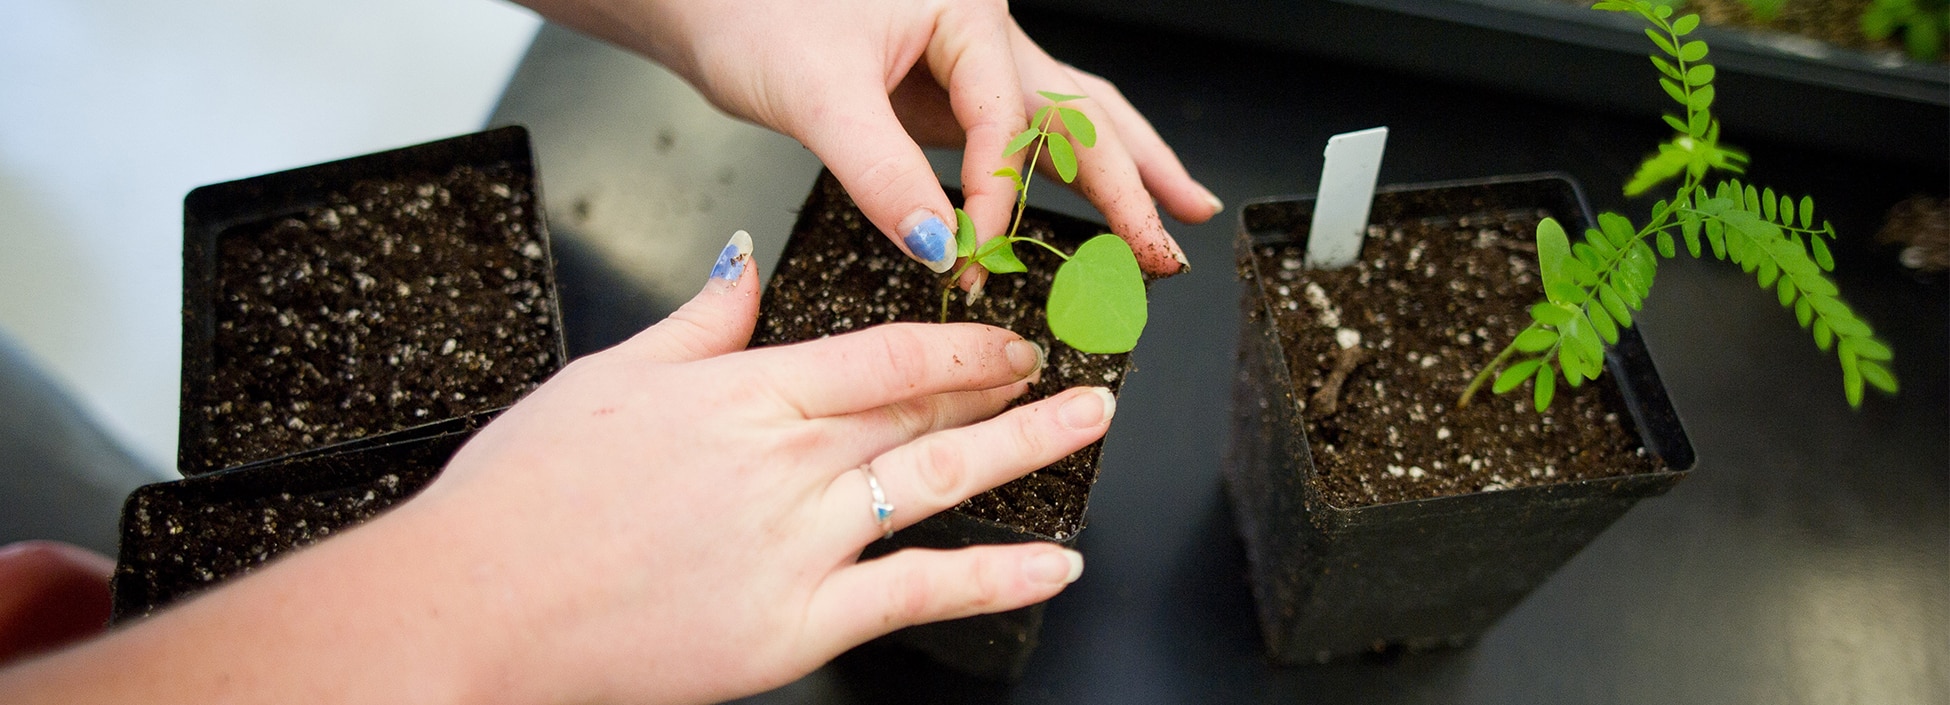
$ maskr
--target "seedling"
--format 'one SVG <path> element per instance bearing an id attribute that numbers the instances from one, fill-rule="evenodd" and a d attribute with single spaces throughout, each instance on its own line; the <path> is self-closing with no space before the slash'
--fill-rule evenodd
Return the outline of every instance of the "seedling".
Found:
<path id="1" fill-rule="evenodd" d="M 1027 203 L 1028 186 L 1040 159 L 1046 151 L 1058 176 L 1066 183 L 1074 182 L 1078 168 L 1077 147 L 1092 148 L 1096 141 L 1096 127 L 1083 112 L 1060 104 L 1083 97 L 1038 91 L 1052 103 L 1036 110 L 1028 128 L 1013 137 L 1004 148 L 1004 157 L 1030 149 L 1024 172 L 1011 168 L 998 169 L 993 175 L 1009 178 L 1020 195 L 1008 233 L 979 244 L 974 225 L 965 211 L 956 208 L 958 256 L 965 261 L 947 279 L 942 293 L 941 320 L 945 323 L 954 284 L 970 267 L 980 266 L 995 274 L 1027 272 L 1012 247 L 1017 243 L 1030 243 L 1049 250 L 1064 261 L 1057 269 L 1045 308 L 1051 332 L 1063 342 L 1085 353 L 1123 353 L 1133 349 L 1147 321 L 1147 302 L 1142 274 L 1130 245 L 1114 234 L 1101 234 L 1086 241 L 1070 255 L 1039 239 L 1017 235 Z M 1051 130 L 1060 120 L 1068 135 Z"/>
<path id="2" fill-rule="evenodd" d="M 1620 328 L 1630 327 L 1653 283 L 1659 257 L 1674 258 L 1681 240 L 1689 256 L 1701 257 L 1703 239 L 1716 259 L 1729 260 L 1756 276 L 1761 289 L 1772 289 L 1824 352 L 1833 349 L 1842 368 L 1845 399 L 1859 409 L 1866 384 L 1894 395 L 1899 385 L 1890 368 L 1892 351 L 1838 296 L 1838 288 L 1827 275 L 1835 266 L 1828 242 L 1837 236 L 1828 220 L 1817 222 L 1811 197 L 1794 198 L 1730 178 L 1707 186 L 1707 173 L 1717 170 L 1743 174 L 1747 156 L 1720 143 L 1720 125 L 1712 115 L 1714 66 L 1703 62 L 1709 51 L 1704 41 L 1684 39 L 1700 24 L 1698 14 L 1686 14 L 1670 21 L 1671 8 L 1642 0 L 1603 0 L 1593 9 L 1637 13 L 1652 25 L 1645 32 L 1660 51 L 1650 57 L 1666 93 L 1684 108 L 1683 116 L 1662 116 L 1677 134 L 1644 160 L 1623 191 L 1633 197 L 1676 177 L 1681 179 L 1673 197 L 1655 202 L 1649 220 L 1640 228 L 1618 212 L 1601 213 L 1580 242 L 1573 243 L 1555 218 L 1540 221 L 1535 237 L 1546 300 L 1529 308 L 1532 322 L 1473 379 L 1457 404 L 1462 407 L 1495 374 L 1492 392 L 1502 394 L 1532 380 L 1534 407 L 1541 412 L 1551 404 L 1559 374 L 1573 388 L 1603 372 L 1603 348 L 1617 341 Z"/>

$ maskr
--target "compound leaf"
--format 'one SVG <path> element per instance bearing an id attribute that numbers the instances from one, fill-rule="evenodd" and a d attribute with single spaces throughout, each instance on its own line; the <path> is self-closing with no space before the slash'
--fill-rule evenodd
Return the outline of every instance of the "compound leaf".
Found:
<path id="1" fill-rule="evenodd" d="M 1111 234 L 1102 234 L 1087 241 L 1057 270 L 1046 307 L 1050 329 L 1056 337 L 1078 350 L 1091 353 L 1122 353 L 1134 348 L 1147 322 L 1147 303 L 1142 274 L 1132 250 L 1123 239 Z"/>

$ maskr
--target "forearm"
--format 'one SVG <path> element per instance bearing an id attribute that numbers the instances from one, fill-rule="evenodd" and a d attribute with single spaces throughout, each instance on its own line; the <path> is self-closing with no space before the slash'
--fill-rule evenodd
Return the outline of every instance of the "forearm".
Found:
<path id="1" fill-rule="evenodd" d="M 574 29 L 657 61 L 687 77 L 695 77 L 694 64 L 680 41 L 684 35 L 681 15 L 665 10 L 665 0 L 513 0 L 537 12 L 548 20 Z"/>
<path id="2" fill-rule="evenodd" d="M 499 640 L 485 631 L 506 625 L 459 623 L 481 614 L 469 604 L 482 598 L 467 587 L 458 555 L 432 550 L 439 535 L 422 530 L 423 520 L 407 514 L 386 518 L 302 552 L 225 587 L 99 639 L 0 672 L 0 700 L 13 703 L 143 702 L 147 703 L 310 702 L 473 703 L 497 701 L 515 691 L 492 683 Z"/>

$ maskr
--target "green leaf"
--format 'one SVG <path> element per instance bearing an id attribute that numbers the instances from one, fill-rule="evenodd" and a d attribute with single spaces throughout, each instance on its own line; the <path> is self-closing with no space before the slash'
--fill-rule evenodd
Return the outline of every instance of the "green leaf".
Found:
<path id="1" fill-rule="evenodd" d="M 1690 105 L 1687 95 L 1677 82 L 1671 79 L 1661 78 L 1659 82 L 1661 86 L 1675 102 L 1685 105 Z"/>
<path id="2" fill-rule="evenodd" d="M 1813 316 L 1812 306 L 1807 297 L 1802 297 L 1794 303 L 1794 310 L 1799 327 L 1807 328 L 1811 323 Z"/>
<path id="3" fill-rule="evenodd" d="M 1676 55 L 1681 61 L 1689 63 L 1700 61 L 1708 54 L 1707 44 L 1703 41 L 1695 40 L 1687 42 L 1678 48 Z"/>
<path id="4" fill-rule="evenodd" d="M 1014 273 L 1027 271 L 1026 266 L 1021 262 L 1013 249 L 1013 241 L 1008 237 L 997 237 L 983 244 L 973 256 L 976 262 L 992 273 Z"/>
<path id="5" fill-rule="evenodd" d="M 1670 233 L 1662 230 L 1658 232 L 1656 239 L 1659 253 L 1662 256 L 1669 259 L 1675 257 L 1677 252 L 1675 242 Z"/>
<path id="6" fill-rule="evenodd" d="M 956 234 L 957 252 L 957 257 L 970 257 L 975 251 L 977 237 L 974 224 L 966 212 L 960 208 L 954 208 L 957 224 Z"/>
<path id="7" fill-rule="evenodd" d="M 1599 300 L 1607 311 L 1623 328 L 1632 326 L 1631 308 L 1614 287 L 1607 285 L 1600 288 Z"/>
<path id="8" fill-rule="evenodd" d="M 1652 6 L 1653 15 L 1658 18 L 1663 19 L 1670 16 L 1674 10 L 1671 6 L 1662 4 L 1656 4 Z"/>
<path id="9" fill-rule="evenodd" d="M 1816 295 L 1812 305 L 1837 336 L 1850 337 L 1860 337 L 1872 335 L 1872 331 L 1866 324 L 1859 320 L 1847 306 L 1838 299 L 1828 296 Z"/>
<path id="10" fill-rule="evenodd" d="M 1577 259 L 1594 272 L 1602 265 L 1607 256 L 1599 251 L 1592 243 L 1603 241 L 1602 237 L 1596 237 L 1587 242 L 1581 242 L 1573 244 L 1573 252 Z"/>
<path id="11" fill-rule="evenodd" d="M 1709 109 L 1715 98 L 1715 88 L 1711 84 L 1694 89 L 1688 98 L 1684 101 L 1687 106 L 1696 111 L 1705 111 Z"/>
<path id="12" fill-rule="evenodd" d="M 1702 111 L 1691 112 L 1690 120 L 1686 132 L 1696 139 L 1704 139 L 1713 126 L 1710 113 Z"/>
<path id="13" fill-rule="evenodd" d="M 1054 103 L 1059 103 L 1083 99 L 1086 96 L 1056 93 L 1048 91 L 1038 90 L 1038 94 Z"/>
<path id="14" fill-rule="evenodd" d="M 1690 33 L 1700 24 L 1700 17 L 1696 14 L 1686 14 L 1673 21 L 1672 26 L 1672 34 L 1682 36 Z"/>
<path id="15" fill-rule="evenodd" d="M 1134 348 L 1146 324 L 1148 312 L 1143 277 L 1131 248 L 1125 241 L 1115 235 L 1103 234 L 1086 241 L 1056 272 L 1047 305 L 1048 322 L 1053 335 L 1078 350 L 1091 353 L 1122 353 Z"/>
<path id="16" fill-rule="evenodd" d="M 1807 227 L 1812 228 L 1814 225 L 1814 203 L 1811 197 L 1804 195 L 1800 203 L 1800 221 Z"/>
<path id="17" fill-rule="evenodd" d="M 1033 115 L 1030 121 L 1030 131 L 1040 134 L 1046 132 L 1047 120 L 1055 109 L 1055 105 L 1044 105 L 1037 110 Z"/>
<path id="18" fill-rule="evenodd" d="M 1538 223 L 1535 234 L 1540 270 L 1544 286 L 1547 292 L 1553 288 L 1553 284 L 1574 284 L 1565 270 L 1568 262 L 1574 261 L 1570 249 L 1568 238 L 1560 223 L 1553 218 L 1546 217 Z"/>
<path id="19" fill-rule="evenodd" d="M 1700 221 L 1697 215 L 1688 214 L 1680 216 L 1679 221 L 1682 235 L 1686 243 L 1690 256 L 1697 258 L 1701 255 L 1700 232 Z"/>
<path id="20" fill-rule="evenodd" d="M 1663 58 L 1656 56 L 1648 57 L 1659 71 L 1664 75 L 1675 80 L 1681 80 L 1683 76 L 1677 67 Z"/>
<path id="21" fill-rule="evenodd" d="M 1744 202 L 1740 207 L 1751 214 L 1760 210 L 1759 199 L 1759 192 L 1754 185 L 1749 184 L 1744 187 Z M 1735 189 L 1740 189 L 1737 185 Z"/>
<path id="22" fill-rule="evenodd" d="M 1863 381 L 1856 356 L 1851 352 L 1849 341 L 1845 339 L 1840 342 L 1837 350 L 1843 374 L 1843 381 L 1846 399 L 1851 407 L 1859 408 L 1862 400 L 1863 392 Z"/>
<path id="23" fill-rule="evenodd" d="M 1654 186 L 1681 173 L 1685 169 L 1690 157 L 1688 153 L 1669 144 L 1662 144 L 1655 153 L 1644 160 L 1637 171 L 1627 183 L 1623 191 L 1626 196 L 1640 195 Z"/>
<path id="24" fill-rule="evenodd" d="M 1493 383 L 1492 392 L 1496 394 L 1503 394 L 1515 388 L 1538 371 L 1540 365 L 1544 362 L 1543 358 L 1533 358 L 1514 363 L 1501 372 Z"/>
<path id="25" fill-rule="evenodd" d="M 1005 157 L 1012 155 L 1024 149 L 1042 133 L 1035 126 L 1016 134 L 1005 146 L 1003 153 Z M 999 170 L 996 175 L 1001 175 Z M 1009 171 L 1014 172 L 1011 168 Z"/>
<path id="26" fill-rule="evenodd" d="M 1823 271 L 1833 271 L 1835 263 L 1832 253 L 1823 238 L 1818 236 L 1811 239 L 1810 245 L 1812 250 L 1813 258 Z"/>
<path id="27" fill-rule="evenodd" d="M 1827 319 L 1816 319 L 1812 325 L 1812 332 L 1818 348 L 1825 351 L 1829 349 L 1832 343 L 1832 332 L 1826 320 Z"/>
<path id="28" fill-rule="evenodd" d="M 1519 334 L 1512 343 L 1513 347 L 1521 352 L 1531 353 L 1540 352 L 1548 349 L 1557 342 L 1558 336 L 1555 332 L 1547 328 L 1531 327 Z"/>
<path id="29" fill-rule="evenodd" d="M 1076 176 L 1078 167 L 1076 155 L 1068 137 L 1061 134 L 1052 134 L 1047 142 L 1051 159 L 1061 180 L 1067 183 L 1073 182 Z"/>
<path id="30" fill-rule="evenodd" d="M 1716 259 L 1727 260 L 1727 252 L 1724 233 L 1725 229 L 1723 220 L 1717 218 L 1705 221 L 1705 230 L 1708 242 Z"/>
<path id="31" fill-rule="evenodd" d="M 1779 220 L 1783 225 L 1792 226 L 1795 224 L 1795 210 L 1792 198 L 1784 194 L 1779 196 L 1779 204 L 1778 212 L 1780 216 Z M 1803 223 L 1804 227 L 1811 227 L 1813 223 Z"/>
<path id="32" fill-rule="evenodd" d="M 1598 336 L 1606 345 L 1615 344 L 1618 340 L 1618 329 L 1616 324 L 1607 312 L 1604 306 L 1596 303 L 1586 305 L 1584 312 Z"/>
<path id="33" fill-rule="evenodd" d="M 1636 238 L 1636 232 L 1629 219 L 1614 212 L 1605 212 L 1598 215 L 1600 226 L 1604 234 L 1612 244 L 1620 248 L 1624 247 Z"/>
<path id="34" fill-rule="evenodd" d="M 1795 301 L 1796 290 L 1790 278 L 1784 277 L 1777 282 L 1777 297 L 1780 303 L 1784 308 L 1792 305 Z"/>
<path id="35" fill-rule="evenodd" d="M 1862 377 L 1868 384 L 1889 394 L 1896 394 L 1898 390 L 1898 384 L 1893 374 L 1881 363 L 1868 360 L 1863 360 L 1858 363 L 1858 371 Z"/>
<path id="36" fill-rule="evenodd" d="M 1550 326 L 1561 326 L 1570 322 L 1574 314 L 1574 309 L 1560 304 L 1548 302 L 1542 302 L 1532 306 L 1529 312 L 1532 318 L 1539 323 Z"/>
<path id="37" fill-rule="evenodd" d="M 1668 55 L 1677 56 L 1678 50 L 1673 45 L 1671 41 L 1663 34 L 1652 28 L 1646 28 L 1645 33 L 1661 51 Z"/>
<path id="38" fill-rule="evenodd" d="M 1080 111 L 1071 108 L 1063 107 L 1058 109 L 1059 118 L 1071 134 L 1083 148 L 1093 148 L 1098 138 L 1094 124 L 1089 117 Z"/>
<path id="39" fill-rule="evenodd" d="M 1688 124 L 1680 118 L 1670 114 L 1663 114 L 1662 119 L 1675 130 L 1682 133 L 1689 132 Z"/>
<path id="40" fill-rule="evenodd" d="M 1772 287 L 1780 273 L 1780 269 L 1774 259 L 1764 256 L 1757 258 L 1758 279 L 1759 286 L 1764 289 Z"/>
<path id="41" fill-rule="evenodd" d="M 1885 361 L 1892 359 L 1893 353 L 1886 344 L 1874 338 L 1866 337 L 1853 339 L 1856 354 L 1863 359 Z"/>
<path id="42" fill-rule="evenodd" d="M 1571 321 L 1559 329 L 1560 335 L 1567 345 L 1577 347 L 1584 366 L 1582 371 L 1584 377 L 1596 379 L 1597 367 L 1603 364 L 1603 342 L 1591 319 L 1585 316 L 1582 309 L 1574 311 Z"/>
<path id="43" fill-rule="evenodd" d="M 1777 217 L 1777 203 L 1776 196 L 1771 187 L 1767 187 L 1762 193 L 1760 200 L 1760 210 L 1763 216 L 1766 220 L 1778 222 Z"/>
<path id="44" fill-rule="evenodd" d="M 1555 388 L 1555 376 L 1551 368 L 1547 366 L 1540 369 L 1535 379 L 1533 400 L 1535 409 L 1540 413 L 1548 409 L 1553 399 Z"/>
<path id="45" fill-rule="evenodd" d="M 1706 64 L 1700 64 L 1689 68 L 1685 76 L 1686 82 L 1693 86 L 1702 87 L 1711 83 L 1715 76 L 1716 71 L 1713 65 Z"/>

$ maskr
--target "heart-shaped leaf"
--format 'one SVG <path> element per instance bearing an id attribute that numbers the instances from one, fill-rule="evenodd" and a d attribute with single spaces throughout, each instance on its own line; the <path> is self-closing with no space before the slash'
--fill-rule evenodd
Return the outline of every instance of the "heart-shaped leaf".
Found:
<path id="1" fill-rule="evenodd" d="M 1125 241 L 1115 235 L 1102 234 L 1087 241 L 1057 270 L 1046 307 L 1050 329 L 1056 337 L 1077 350 L 1090 353 L 1123 353 L 1134 348 L 1148 319 L 1147 300 L 1142 275 L 1133 252 Z"/>

